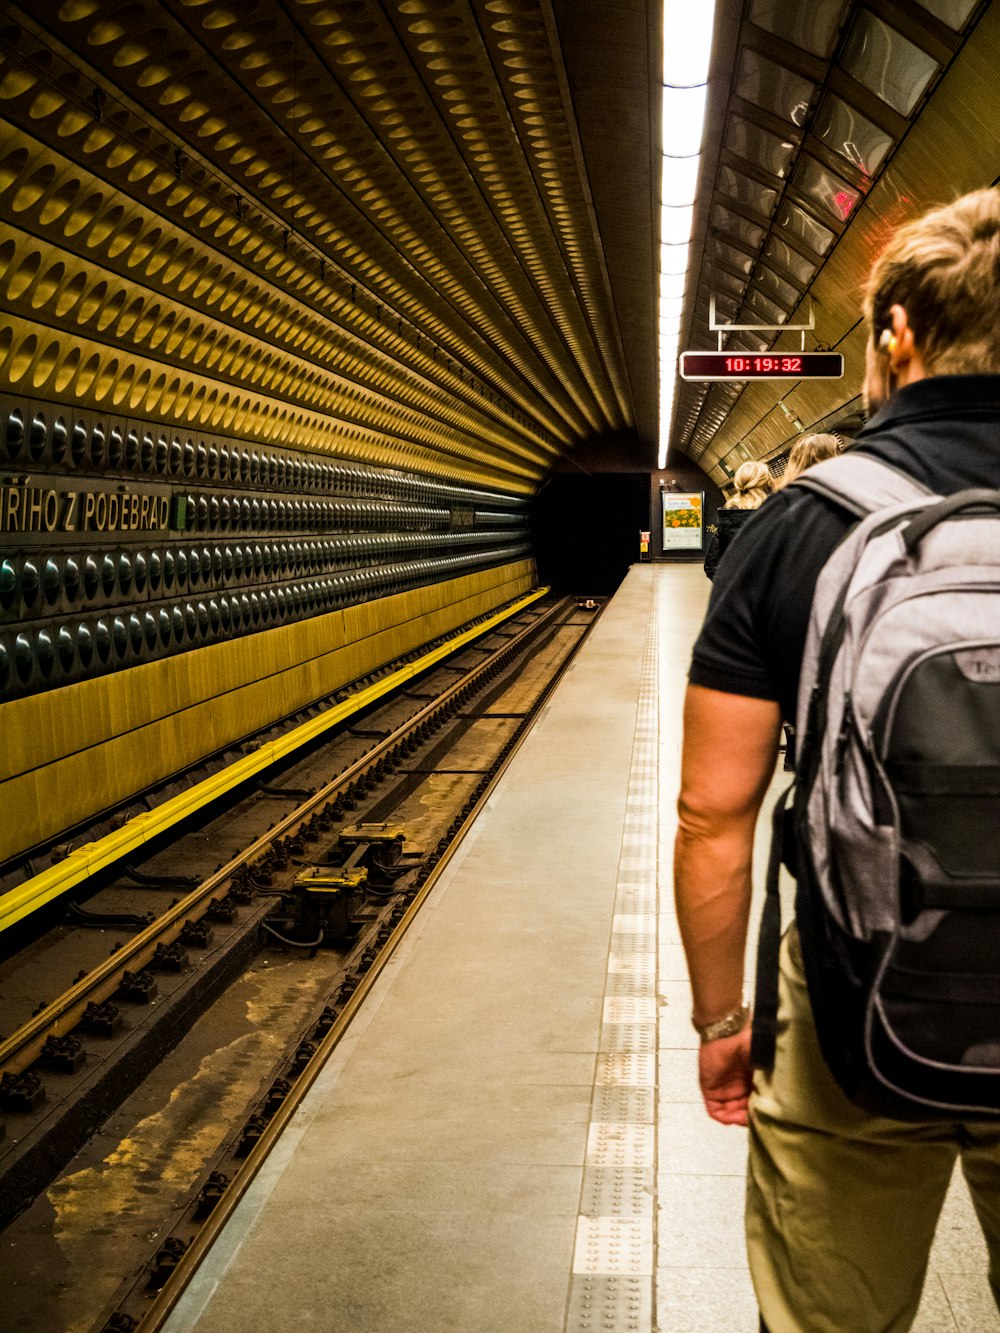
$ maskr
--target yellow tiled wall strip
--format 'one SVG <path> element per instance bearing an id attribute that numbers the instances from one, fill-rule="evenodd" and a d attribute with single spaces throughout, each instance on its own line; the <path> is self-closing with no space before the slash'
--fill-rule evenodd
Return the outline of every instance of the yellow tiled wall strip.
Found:
<path id="1" fill-rule="evenodd" d="M 528 560 L 440 583 L 107 676 L 0 706 L 0 733 L 5 738 L 0 757 L 0 859 L 6 859 L 114 805 L 212 753 L 515 598 L 524 597 L 534 585 L 534 563 Z M 112 856 L 104 838 L 72 853 L 67 861 L 37 879 L 56 874 L 70 861 L 80 868 L 72 883 L 159 833 L 170 824 L 311 737 L 342 719 L 338 706 L 152 812 L 138 816 L 109 838 L 121 840 Z M 344 703 L 346 717 L 453 649 L 451 645 L 428 655 Z M 11 917 L 12 895 L 22 895 L 27 885 L 0 898 L 0 929 L 29 909 Z M 478 625 L 469 637 L 480 635 L 486 627 Z M 69 887 L 65 880 L 47 896 Z"/>

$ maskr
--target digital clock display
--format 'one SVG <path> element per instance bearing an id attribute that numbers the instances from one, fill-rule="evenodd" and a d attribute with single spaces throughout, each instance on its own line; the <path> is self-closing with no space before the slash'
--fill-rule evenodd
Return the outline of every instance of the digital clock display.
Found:
<path id="1" fill-rule="evenodd" d="M 774 379 L 842 378 L 844 372 L 843 355 L 830 352 L 801 352 L 739 353 L 724 351 L 720 352 L 683 352 L 680 358 L 680 374 L 682 379 L 692 381 L 710 381 Z"/>

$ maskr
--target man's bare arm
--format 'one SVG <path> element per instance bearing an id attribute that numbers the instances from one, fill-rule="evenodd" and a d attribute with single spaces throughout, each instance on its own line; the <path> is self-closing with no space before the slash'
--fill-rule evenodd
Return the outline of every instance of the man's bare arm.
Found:
<path id="1" fill-rule="evenodd" d="M 719 692 L 692 685 L 686 694 L 679 824 L 675 855 L 675 889 L 678 917 L 692 984 L 695 1021 L 706 1025 L 740 1007 L 743 989 L 743 965 L 750 898 L 753 839 L 757 816 L 774 768 L 780 730 L 780 709 L 774 702 Z M 727 1122 L 744 1123 L 750 1076 L 747 1038 L 727 1038 L 701 1048 L 701 1082 L 710 1115 Z"/>

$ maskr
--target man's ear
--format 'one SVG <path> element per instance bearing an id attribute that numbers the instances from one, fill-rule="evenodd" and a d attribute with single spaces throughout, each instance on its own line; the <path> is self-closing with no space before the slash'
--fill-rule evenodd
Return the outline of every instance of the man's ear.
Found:
<path id="1" fill-rule="evenodd" d="M 897 370 L 913 359 L 915 348 L 912 329 L 910 325 L 907 312 L 901 304 L 895 304 L 890 307 L 891 333 L 887 343 L 887 350 L 893 370 Z"/>
<path id="2" fill-rule="evenodd" d="M 896 388 L 916 382 L 926 376 L 921 350 L 917 342 L 905 308 L 899 304 L 894 304 L 890 309 L 890 315 L 892 332 L 887 344 L 889 363 L 888 367 Z"/>

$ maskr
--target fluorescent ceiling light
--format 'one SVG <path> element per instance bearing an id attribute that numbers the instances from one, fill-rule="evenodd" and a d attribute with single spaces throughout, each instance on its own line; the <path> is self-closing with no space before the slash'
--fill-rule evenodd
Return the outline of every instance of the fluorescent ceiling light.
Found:
<path id="1" fill-rule="evenodd" d="M 660 250 L 660 273 L 670 276 L 686 275 L 690 250 L 689 241 L 681 244 L 662 244 Z"/>
<path id="2" fill-rule="evenodd" d="M 696 196 L 698 176 L 701 162 L 700 155 L 685 158 L 663 157 L 662 164 L 661 203 L 665 207 L 673 207 L 693 203 Z"/>
<path id="3" fill-rule="evenodd" d="M 662 128 L 662 152 L 672 157 L 690 157 L 701 152 L 707 94 L 707 84 L 691 88 L 663 87 Z"/>
<path id="4" fill-rule="evenodd" d="M 714 4 L 701 0 L 664 0 L 664 54 L 663 75 L 664 83 L 676 86 L 691 86 L 707 82 L 714 24 Z"/>
<path id="5" fill-rule="evenodd" d="M 680 245 L 689 241 L 693 222 L 693 203 L 684 206 L 663 208 L 661 216 L 661 243 L 665 245 Z"/>
<path id="6" fill-rule="evenodd" d="M 658 470 L 665 468 L 676 393 L 680 332 L 690 254 L 690 239 L 697 191 L 707 98 L 707 85 L 717 0 L 664 0 L 663 31 L 662 147 L 659 354 L 659 433 Z"/>

